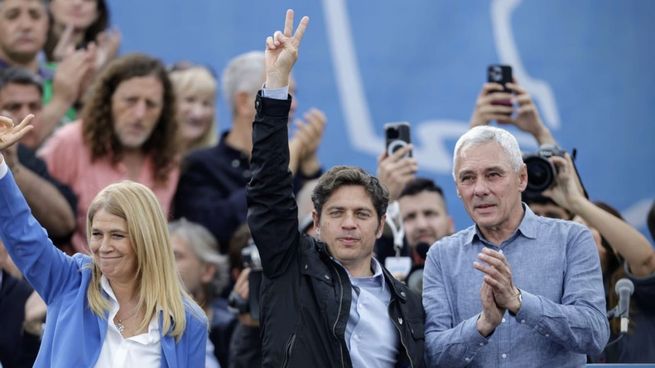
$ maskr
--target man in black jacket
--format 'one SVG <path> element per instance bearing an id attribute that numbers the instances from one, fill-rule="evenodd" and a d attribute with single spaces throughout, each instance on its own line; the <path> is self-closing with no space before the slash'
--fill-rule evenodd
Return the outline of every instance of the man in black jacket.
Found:
<path id="1" fill-rule="evenodd" d="M 266 84 L 256 101 L 257 112 L 253 128 L 252 178 L 247 188 L 248 220 L 253 238 L 259 250 L 265 278 L 262 285 L 260 323 L 262 331 L 263 367 L 424 367 L 424 314 L 419 297 L 395 279 L 372 256 L 375 239 L 381 235 L 389 195 L 376 178 L 357 168 L 341 166 L 333 168 L 322 176 L 312 195 L 315 209 L 313 216 L 320 240 L 301 235 L 298 230 L 297 208 L 292 191 L 292 178 L 288 169 L 289 153 L 287 135 L 287 122 L 291 99 L 288 95 L 288 76 L 297 58 L 299 45 L 309 20 L 305 16 L 292 36 L 293 12 L 287 11 L 284 32 L 277 32 L 266 40 Z"/>

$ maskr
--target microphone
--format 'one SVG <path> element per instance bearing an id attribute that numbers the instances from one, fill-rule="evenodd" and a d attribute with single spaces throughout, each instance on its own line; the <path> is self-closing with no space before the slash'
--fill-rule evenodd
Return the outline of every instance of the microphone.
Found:
<path id="1" fill-rule="evenodd" d="M 632 281 L 626 278 L 620 278 L 615 285 L 615 292 L 619 297 L 619 302 L 617 307 L 616 316 L 620 317 L 620 333 L 627 333 L 628 330 L 629 314 L 630 297 L 634 291 L 634 285 Z"/>

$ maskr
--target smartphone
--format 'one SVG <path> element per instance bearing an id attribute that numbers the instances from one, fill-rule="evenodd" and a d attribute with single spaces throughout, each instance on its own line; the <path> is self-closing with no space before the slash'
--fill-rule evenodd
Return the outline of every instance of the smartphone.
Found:
<path id="1" fill-rule="evenodd" d="M 487 81 L 501 84 L 504 88 L 503 92 L 512 93 L 506 86 L 507 83 L 511 83 L 513 80 L 512 71 L 512 67 L 508 65 L 493 64 L 488 66 L 487 73 Z"/>
<path id="2" fill-rule="evenodd" d="M 513 93 L 505 84 L 513 82 L 512 67 L 508 65 L 493 64 L 488 66 L 487 71 L 487 82 L 500 83 L 503 87 L 502 92 L 507 93 Z M 499 100 L 492 103 L 498 105 L 512 106 L 511 100 Z"/>
<path id="3" fill-rule="evenodd" d="M 399 149 L 406 146 L 411 143 L 410 132 L 410 123 L 406 122 L 395 122 L 391 123 L 384 124 L 385 135 L 386 141 L 386 147 L 387 155 L 391 155 Z M 410 151 L 407 156 L 410 157 L 412 156 L 412 152 Z"/>

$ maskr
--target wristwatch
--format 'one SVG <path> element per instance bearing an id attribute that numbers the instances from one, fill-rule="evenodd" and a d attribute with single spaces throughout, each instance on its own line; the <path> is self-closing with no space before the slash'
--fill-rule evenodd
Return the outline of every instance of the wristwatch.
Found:
<path id="1" fill-rule="evenodd" d="M 514 295 L 518 299 L 519 305 L 516 311 L 516 313 L 512 313 L 511 311 L 508 312 L 512 315 L 517 315 L 520 310 L 522 306 L 522 297 L 521 290 L 518 288 L 517 287 L 518 293 Z"/>
<path id="2" fill-rule="evenodd" d="M 519 291 L 517 295 L 516 293 L 516 296 L 519 300 L 519 306 L 520 307 L 516 308 L 516 313 L 513 314 L 518 314 L 521 309 L 521 308 L 523 305 L 523 296 L 521 293 L 521 289 L 517 288 L 515 289 Z"/>

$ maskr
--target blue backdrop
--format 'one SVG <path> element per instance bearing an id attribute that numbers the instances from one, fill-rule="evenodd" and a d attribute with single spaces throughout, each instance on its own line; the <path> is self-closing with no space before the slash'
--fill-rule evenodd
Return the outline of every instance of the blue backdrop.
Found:
<path id="1" fill-rule="evenodd" d="M 298 15 L 310 15 L 310 26 L 301 47 L 301 57 L 295 68 L 300 112 L 315 106 L 325 111 L 330 121 L 319 154 L 324 165 L 354 164 L 375 172 L 376 158 L 383 148 L 382 124 L 393 121 L 410 121 L 422 175 L 434 178 L 445 188 L 450 210 L 459 230 L 472 223 L 457 199 L 450 174 L 453 148 L 456 138 L 465 130 L 489 63 L 511 63 L 518 79 L 531 93 L 546 123 L 564 149 L 578 148 L 578 167 L 592 199 L 604 200 L 614 206 L 645 233 L 645 215 L 655 196 L 654 164 L 655 112 L 653 60 L 655 56 L 655 2 L 646 0 L 524 1 L 358 0 L 297 0 L 281 1 L 155 0 L 125 1 L 109 1 L 113 23 L 123 34 L 122 53 L 140 51 L 155 55 L 170 63 L 184 59 L 211 65 L 219 74 L 232 56 L 255 49 L 263 50 L 265 37 L 283 26 L 284 9 L 293 7 Z M 219 129 L 229 128 L 230 116 L 221 99 L 219 106 Z M 529 136 L 519 136 L 523 150 L 532 152 L 537 148 Z"/>

